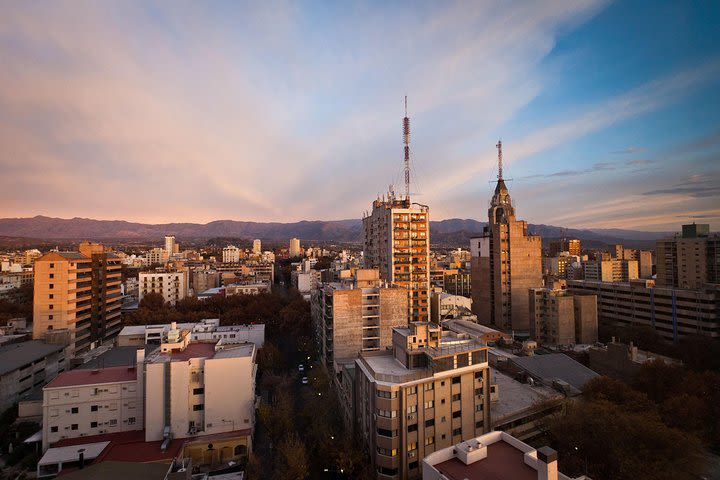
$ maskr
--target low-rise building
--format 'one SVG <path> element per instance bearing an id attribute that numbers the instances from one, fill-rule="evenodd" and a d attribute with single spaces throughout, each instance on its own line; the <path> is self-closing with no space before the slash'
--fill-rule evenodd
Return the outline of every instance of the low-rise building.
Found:
<path id="1" fill-rule="evenodd" d="M 225 344 L 254 343 L 259 349 L 264 345 L 265 325 L 261 324 L 220 326 L 220 319 L 204 319 L 199 322 L 193 323 L 180 323 L 131 326 L 124 327 L 119 334 L 117 340 L 119 347 L 134 346 L 142 346 L 162 343 L 163 339 L 167 338 L 169 332 L 173 329 L 185 330 L 189 331 L 191 340 L 195 342 L 204 341 L 221 341 Z"/>
<path id="2" fill-rule="evenodd" d="M 21 342 L 0 346 L 0 411 L 4 411 L 23 398 L 30 394 L 33 389 L 40 388 L 59 373 L 65 370 L 68 361 L 66 349 L 63 345 L 51 344 L 36 340 Z"/>

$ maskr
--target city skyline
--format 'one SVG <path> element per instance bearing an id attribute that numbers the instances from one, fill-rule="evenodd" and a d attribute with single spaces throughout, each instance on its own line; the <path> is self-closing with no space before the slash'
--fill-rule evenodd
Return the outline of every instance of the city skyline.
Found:
<path id="1" fill-rule="evenodd" d="M 0 217 L 81 217 L 159 223 L 176 221 L 202 223 L 220 219 L 285 222 L 360 218 L 372 199 L 393 184 L 401 191 L 403 96 L 409 95 L 413 200 L 430 206 L 430 219 L 469 218 L 484 220 L 496 173 L 496 141 L 502 137 L 509 189 L 527 221 L 576 228 L 616 228 L 676 232 L 681 224 L 696 221 L 720 228 L 720 172 L 718 168 L 720 104 L 720 34 L 713 26 L 720 18 L 720 6 L 648 2 L 642 6 L 589 0 L 581 2 L 513 3 L 500 7 L 490 2 L 437 7 L 429 3 L 388 6 L 274 3 L 270 5 L 129 3 L 7 4 L 0 22 L 0 146 L 0 168 L 9 180 L 0 195 Z"/>

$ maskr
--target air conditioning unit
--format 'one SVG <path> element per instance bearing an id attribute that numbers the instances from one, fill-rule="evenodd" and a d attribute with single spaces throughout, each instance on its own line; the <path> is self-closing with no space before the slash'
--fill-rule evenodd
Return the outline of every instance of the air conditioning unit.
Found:
<path id="1" fill-rule="evenodd" d="M 416 454 L 417 453 L 413 451 L 413 452 L 408 453 L 408 457 L 411 458 L 415 458 Z"/>

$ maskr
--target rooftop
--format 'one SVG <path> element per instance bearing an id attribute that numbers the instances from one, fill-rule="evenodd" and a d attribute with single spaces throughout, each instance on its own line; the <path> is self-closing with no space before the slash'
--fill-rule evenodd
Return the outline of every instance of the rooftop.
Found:
<path id="1" fill-rule="evenodd" d="M 102 353 L 89 359 L 83 363 L 75 368 L 84 370 L 115 367 L 130 367 L 135 365 L 137 360 L 137 352 L 139 348 L 135 346 L 127 346 L 123 347 L 113 347 Z M 149 354 L 148 348 L 144 351 Z"/>
<path id="2" fill-rule="evenodd" d="M 537 471 L 524 463 L 524 452 L 501 440 L 487 446 L 487 457 L 479 461 L 466 465 L 456 457 L 435 465 L 436 469 L 450 480 L 537 480 Z"/>
<path id="3" fill-rule="evenodd" d="M 516 357 L 508 360 L 526 372 L 533 377 L 542 381 L 548 385 L 554 380 L 561 380 L 568 383 L 575 390 L 580 393 L 587 382 L 599 376 L 599 374 L 588 368 L 564 354 L 560 353 L 552 353 L 554 354 L 538 355 L 523 357 Z"/>
<path id="4" fill-rule="evenodd" d="M 135 381 L 137 377 L 136 367 L 114 367 L 91 370 L 81 369 L 62 372 L 49 383 L 44 388 L 52 388 L 87 385 Z"/>
<path id="5" fill-rule="evenodd" d="M 94 479 L 113 480 L 124 480 L 131 478 L 134 480 L 164 480 L 169 469 L 168 463 L 148 464 L 142 464 L 130 462 L 106 461 L 88 466 L 83 469 L 74 469 L 69 473 L 61 475 L 62 480 L 90 480 Z M 66 473 L 66 468 L 62 470 Z"/>
<path id="6" fill-rule="evenodd" d="M 565 398 L 560 393 L 548 387 L 537 384 L 533 386 L 519 382 L 491 367 L 490 383 L 498 385 L 499 400 L 491 403 L 491 418 L 494 425 L 498 425 L 518 414 L 537 408 L 538 404 L 546 400 L 560 399 Z"/>
<path id="7" fill-rule="evenodd" d="M 64 348 L 62 345 L 50 344 L 37 340 L 32 340 L 26 342 L 9 344 L 0 346 L 0 376 L 18 369 L 37 360 L 39 360 L 55 352 L 61 352 Z"/>
<path id="8" fill-rule="evenodd" d="M 75 452 L 80 445 L 95 442 L 105 442 L 107 446 L 99 456 L 98 461 L 102 462 L 107 461 L 134 462 L 139 463 L 168 461 L 168 463 L 180 453 L 184 444 L 187 439 L 173 439 L 165 450 L 161 450 L 162 440 L 150 442 L 145 442 L 145 430 L 135 430 L 117 433 L 90 436 L 60 440 L 55 447 L 66 447 L 73 446 Z"/>

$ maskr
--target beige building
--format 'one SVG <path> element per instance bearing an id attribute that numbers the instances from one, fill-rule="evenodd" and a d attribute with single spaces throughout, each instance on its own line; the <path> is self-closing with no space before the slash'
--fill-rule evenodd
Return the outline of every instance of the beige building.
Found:
<path id="1" fill-rule="evenodd" d="M 253 245 L 252 249 L 254 255 L 260 255 L 262 252 L 262 246 L 261 241 L 260 239 L 257 239 L 253 240 Z"/>
<path id="2" fill-rule="evenodd" d="M 488 371 L 487 347 L 465 336 L 447 332 L 432 324 L 416 322 L 406 327 L 394 327 L 392 351 L 364 353 L 355 362 L 357 427 L 378 478 L 389 479 L 421 478 L 420 463 L 425 456 L 488 431 L 490 427 L 490 393 Z"/>
<path id="3" fill-rule="evenodd" d="M 366 268 L 378 268 L 382 280 L 405 288 L 408 296 L 409 321 L 428 321 L 430 313 L 429 297 L 430 285 L 430 251 L 429 207 L 410 203 L 409 198 L 403 199 L 396 198 L 391 191 L 386 199 L 378 199 L 373 202 L 373 211 L 363 217 L 364 241 L 364 264 Z"/>
<path id="4" fill-rule="evenodd" d="M 675 340 L 684 335 L 703 335 L 713 337 L 720 337 L 720 286 L 708 284 L 703 288 L 692 290 L 655 286 L 653 281 L 611 282 L 568 280 L 567 288 L 571 293 L 597 295 L 599 324 L 613 326 L 643 325 L 652 327 L 665 338 Z"/>
<path id="5" fill-rule="evenodd" d="M 223 263 L 238 263 L 240 260 L 240 250 L 238 247 L 231 245 L 223 248 L 222 253 Z"/>
<path id="6" fill-rule="evenodd" d="M 35 260 L 34 294 L 33 307 L 33 339 L 43 339 L 59 330 L 67 332 L 67 337 L 72 355 L 84 352 L 100 344 L 111 341 L 121 328 L 120 260 L 112 252 L 101 245 L 88 242 L 82 242 L 78 252 L 60 252 L 52 251 Z"/>
<path id="7" fill-rule="evenodd" d="M 301 256 L 301 251 L 300 240 L 296 238 L 292 238 L 291 240 L 290 238 L 289 251 L 289 257 L 297 257 Z"/>
<path id="8" fill-rule="evenodd" d="M 478 322 L 508 331 L 513 330 L 527 331 L 529 327 L 528 300 L 528 289 L 542 287 L 542 260 L 541 237 L 529 234 L 527 222 L 516 219 L 514 206 L 502 176 L 502 166 L 500 166 L 500 173 L 493 197 L 488 211 L 489 223 L 484 229 L 482 236 L 471 239 L 473 312 L 478 316 Z"/>
<path id="9" fill-rule="evenodd" d="M 677 236 L 656 241 L 657 275 L 657 285 L 685 289 L 696 289 L 701 288 L 707 283 L 720 284 L 720 235 L 709 233 L 709 224 L 691 224 L 682 226 L 682 236 Z"/>
<path id="10" fill-rule="evenodd" d="M 211 288 L 216 288 L 220 286 L 220 282 L 221 276 L 219 272 L 214 270 L 194 270 L 191 274 L 191 286 L 196 296 L 197 295 Z"/>
<path id="11" fill-rule="evenodd" d="M 158 293 L 162 295 L 165 301 L 173 305 L 184 298 L 188 295 L 188 286 L 187 271 L 183 270 L 175 270 L 157 269 L 153 271 L 143 272 L 139 272 L 139 301 L 142 301 L 143 297 L 149 293 Z"/>
<path id="12" fill-rule="evenodd" d="M 556 241 L 551 242 L 549 248 L 549 256 L 552 257 L 559 256 L 562 252 L 567 252 L 568 255 L 575 256 L 581 256 L 581 241 L 578 239 L 571 239 L 563 238 Z"/>
<path id="13" fill-rule="evenodd" d="M 143 429 L 143 381 L 142 368 L 132 367 L 116 367 L 94 370 L 73 370 L 61 373 L 43 388 L 43 452 L 49 445 L 66 438 L 73 438 Z M 142 351 L 138 351 L 138 361 L 142 362 Z"/>
<path id="14" fill-rule="evenodd" d="M 175 254 L 179 252 L 179 246 L 176 242 L 175 236 L 171 235 L 166 235 L 164 241 L 165 239 L 165 246 L 164 250 L 168 258 L 172 257 Z"/>
<path id="15" fill-rule="evenodd" d="M 529 304 L 530 338 L 543 344 L 554 345 L 592 344 L 598 341 L 597 299 L 596 295 L 570 295 L 565 290 L 541 288 L 529 289 Z"/>
<path id="16" fill-rule="evenodd" d="M 166 249 L 162 248 L 153 248 L 146 253 L 146 257 L 147 259 L 146 263 L 148 266 L 155 265 L 163 265 L 167 263 L 170 257 L 169 256 Z"/>
<path id="17" fill-rule="evenodd" d="M 584 280 L 593 280 L 607 282 L 626 282 L 638 279 L 639 275 L 638 260 L 601 260 L 593 261 L 583 262 Z"/>
<path id="18" fill-rule="evenodd" d="M 407 292 L 404 288 L 386 286 L 379 279 L 379 272 L 375 269 L 364 270 L 359 268 L 351 277 L 346 277 L 340 282 L 326 284 L 311 293 L 311 309 L 318 351 L 330 371 L 334 371 L 344 364 L 353 362 L 361 352 L 379 351 L 392 345 L 392 327 L 407 325 Z"/>

